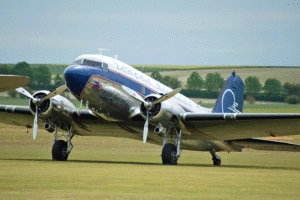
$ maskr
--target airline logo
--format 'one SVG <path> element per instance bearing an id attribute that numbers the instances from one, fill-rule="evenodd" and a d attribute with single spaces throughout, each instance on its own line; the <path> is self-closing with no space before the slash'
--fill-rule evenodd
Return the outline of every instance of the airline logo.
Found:
<path id="1" fill-rule="evenodd" d="M 92 86 L 92 88 L 99 91 L 100 90 L 101 90 L 102 85 L 100 81 L 95 81 Z"/>
<path id="2" fill-rule="evenodd" d="M 238 103 L 236 101 L 234 92 L 230 89 L 228 89 L 223 93 L 222 100 L 222 112 L 225 113 L 242 113 L 236 108 L 238 107 Z"/>

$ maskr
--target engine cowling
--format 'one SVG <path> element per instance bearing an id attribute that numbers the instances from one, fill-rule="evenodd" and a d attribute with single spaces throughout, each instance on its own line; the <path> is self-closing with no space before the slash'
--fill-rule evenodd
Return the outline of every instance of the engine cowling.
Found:
<path id="1" fill-rule="evenodd" d="M 40 118 L 51 124 L 69 124 L 72 120 L 72 116 L 73 110 L 77 108 L 67 99 L 66 98 L 59 95 L 57 95 L 49 99 L 48 99 L 42 102 L 39 106 L 38 113 Z M 41 99 L 49 94 L 51 92 L 44 90 L 35 93 L 33 96 L 35 98 Z M 32 98 L 29 103 L 31 113 L 35 116 L 36 110 L 36 105 L 32 102 Z"/>
<path id="2" fill-rule="evenodd" d="M 170 99 L 160 103 L 154 104 L 149 112 L 149 122 L 154 125 L 160 125 L 166 128 L 169 128 L 175 126 L 180 123 L 179 122 L 179 117 L 178 117 L 180 114 L 185 112 L 183 108 L 176 103 Z M 149 95 L 145 98 L 145 101 L 149 102 L 153 102 L 161 97 L 161 95 L 153 94 Z M 148 118 L 147 117 L 147 109 L 144 104 L 143 102 L 141 105 L 141 114 L 144 119 Z"/>

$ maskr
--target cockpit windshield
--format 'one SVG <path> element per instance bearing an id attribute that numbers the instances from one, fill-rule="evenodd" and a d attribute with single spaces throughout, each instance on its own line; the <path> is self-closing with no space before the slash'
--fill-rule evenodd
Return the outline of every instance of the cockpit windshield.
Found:
<path id="1" fill-rule="evenodd" d="M 104 68 L 104 71 L 108 71 L 108 65 L 105 63 L 95 61 L 84 59 L 83 60 L 82 59 L 74 61 L 73 65 L 84 65 L 93 67 L 97 67 Z"/>
<path id="2" fill-rule="evenodd" d="M 74 61 L 73 65 L 81 65 L 82 61 L 82 59 Z"/>
<path id="3" fill-rule="evenodd" d="M 100 62 L 88 60 L 84 59 L 82 65 L 85 65 L 95 67 L 102 67 L 102 63 Z"/>

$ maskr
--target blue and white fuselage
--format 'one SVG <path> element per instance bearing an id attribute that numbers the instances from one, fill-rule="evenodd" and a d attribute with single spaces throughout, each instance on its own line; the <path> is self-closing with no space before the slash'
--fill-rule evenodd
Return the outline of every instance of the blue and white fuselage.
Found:
<path id="1" fill-rule="evenodd" d="M 129 88 L 146 100 L 158 99 L 161 95 L 172 91 L 172 89 L 130 66 L 120 61 L 113 58 L 101 55 L 92 55 L 88 54 L 77 57 L 72 65 L 67 68 L 64 73 L 64 78 L 69 89 L 76 98 L 84 103 L 94 113 L 109 121 L 124 121 L 132 119 L 134 116 L 141 115 L 145 120 L 147 115 L 145 110 L 140 102 L 130 96 L 121 86 L 125 86 Z M 198 135 L 190 135 L 180 120 L 180 115 L 187 113 L 197 113 L 202 114 L 211 113 L 212 109 L 202 107 L 183 95 L 179 93 L 155 107 L 149 113 L 149 123 L 156 127 L 153 131 L 160 129 L 169 129 L 173 127 L 184 130 L 184 134 L 189 134 L 188 139 L 181 142 L 182 148 L 186 149 L 207 151 L 212 148 L 219 150 L 233 151 L 237 150 L 227 145 L 225 141 L 215 141 L 197 140 Z M 152 143 L 161 144 L 161 138 L 155 134 L 149 134 Z M 112 134 L 107 136 L 116 136 Z"/>
<path id="2" fill-rule="evenodd" d="M 123 85 L 133 90 L 143 97 L 143 98 L 151 94 L 164 94 L 172 91 L 172 89 L 130 66 L 120 61 L 113 58 L 101 55 L 81 55 L 75 59 L 74 63 L 65 70 L 64 74 L 67 86 L 73 94 L 78 100 L 82 100 L 86 104 L 88 100 L 89 107 L 95 112 L 100 113 L 113 120 L 124 120 L 124 117 L 129 117 L 130 107 L 136 107 L 139 102 L 135 101 L 124 92 L 121 87 Z M 183 109 L 179 112 L 210 113 L 211 109 L 204 108 L 194 102 L 188 98 L 181 94 L 177 94 L 169 100 L 178 105 Z"/>

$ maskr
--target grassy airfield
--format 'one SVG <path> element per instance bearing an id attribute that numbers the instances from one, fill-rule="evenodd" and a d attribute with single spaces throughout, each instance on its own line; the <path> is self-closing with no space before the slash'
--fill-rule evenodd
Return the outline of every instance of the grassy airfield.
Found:
<path id="1" fill-rule="evenodd" d="M 160 157 L 161 147 L 132 140 L 116 138 L 92 137 L 74 137 L 73 142 L 74 148 L 67 162 L 51 162 L 51 152 L 53 135 L 43 130 L 39 130 L 37 141 L 32 141 L 32 129 L 27 133 L 26 128 L 0 124 L 0 199 L 117 199 L 222 199 L 299 199 L 300 193 L 299 187 L 300 183 L 300 153 L 258 151 L 246 149 L 241 153 L 217 153 L 222 159 L 222 164 L 219 168 L 212 165 L 211 155 L 207 152 L 201 152 L 183 151 L 178 166 L 162 166 Z M 274 109 L 278 112 L 287 109 L 292 112 L 300 112 L 299 106 L 288 108 L 284 106 L 275 108 L 271 106 L 252 105 L 248 107 L 251 112 L 260 112 L 262 109 L 266 111 Z M 300 136 L 292 136 L 293 140 L 287 141 L 300 144 Z"/>

